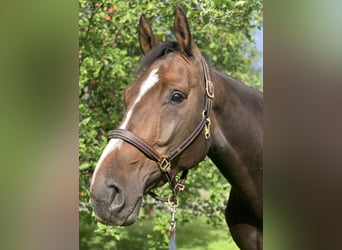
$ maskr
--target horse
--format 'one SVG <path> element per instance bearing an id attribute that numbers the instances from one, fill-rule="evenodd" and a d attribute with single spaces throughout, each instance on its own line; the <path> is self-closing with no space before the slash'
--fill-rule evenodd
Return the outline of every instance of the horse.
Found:
<path id="1" fill-rule="evenodd" d="M 177 173 L 191 169 L 208 156 L 231 185 L 231 189 L 225 212 L 226 222 L 233 238 L 240 249 L 262 249 L 263 213 L 262 201 L 263 131 L 262 121 L 263 117 L 263 93 L 256 90 L 209 66 L 192 37 L 185 12 L 180 6 L 176 6 L 174 24 L 175 41 L 158 44 L 157 40 L 147 19 L 144 14 L 140 16 L 138 33 L 140 46 L 143 56 L 141 64 L 143 69 L 137 79 L 125 89 L 124 98 L 126 111 L 119 128 L 113 131 L 105 148 L 95 168 L 90 187 L 90 200 L 97 219 L 103 224 L 125 226 L 133 224 L 137 219 L 142 203 L 143 196 L 156 188 L 168 183 L 173 193 L 173 198 L 183 186 L 184 176 L 177 183 L 176 178 Z"/>

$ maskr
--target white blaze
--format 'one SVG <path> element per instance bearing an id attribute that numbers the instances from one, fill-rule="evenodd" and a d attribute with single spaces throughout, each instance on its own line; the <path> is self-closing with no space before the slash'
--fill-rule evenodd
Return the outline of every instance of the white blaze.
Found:
<path id="1" fill-rule="evenodd" d="M 126 117 L 124 121 L 120 127 L 122 129 L 126 129 L 126 127 L 131 117 L 133 110 L 136 105 L 147 92 L 149 90 L 158 82 L 159 78 L 158 74 L 157 73 L 158 69 L 153 69 L 155 70 L 152 70 L 146 80 L 142 83 L 140 87 L 139 92 L 133 104 L 126 114 Z"/>
<path id="2" fill-rule="evenodd" d="M 138 104 L 141 99 L 159 80 L 159 77 L 157 73 L 158 69 L 158 68 L 152 70 L 145 81 L 141 84 L 138 94 L 133 104 L 128 111 L 124 120 L 120 127 L 122 129 L 126 129 L 127 125 L 128 124 L 133 112 L 134 107 Z M 100 158 L 94 171 L 93 177 L 91 182 L 91 186 L 92 186 L 95 180 L 97 172 L 101 165 L 104 159 L 112 152 L 117 149 L 120 149 L 121 146 L 123 141 L 119 139 L 110 139 L 103 152 L 102 153 Z"/>

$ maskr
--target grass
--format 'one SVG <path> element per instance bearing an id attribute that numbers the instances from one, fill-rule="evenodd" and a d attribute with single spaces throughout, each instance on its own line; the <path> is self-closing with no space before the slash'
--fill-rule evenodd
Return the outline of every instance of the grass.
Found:
<path id="1" fill-rule="evenodd" d="M 177 226 L 176 237 L 177 250 L 219 250 L 223 249 L 228 250 L 237 250 L 239 249 L 234 242 L 229 236 L 227 227 L 223 225 L 222 227 L 215 228 L 207 224 L 205 218 L 199 218 L 192 222 L 183 224 L 178 222 Z M 149 250 L 151 245 L 149 240 L 149 236 L 155 234 L 152 229 L 153 227 L 152 221 L 146 220 L 123 229 L 121 240 L 116 242 L 109 237 L 100 238 L 94 236 L 92 228 L 80 228 L 80 249 L 85 250 L 90 249 L 95 250 L 99 249 L 104 250 Z"/>
<path id="2" fill-rule="evenodd" d="M 201 218 L 196 221 L 182 225 L 181 224 L 177 225 L 177 250 L 219 250 L 223 249 L 230 250 L 234 250 L 239 249 L 235 244 L 233 240 L 228 236 L 228 229 L 225 225 L 219 228 L 214 228 L 206 223 L 204 218 Z"/>

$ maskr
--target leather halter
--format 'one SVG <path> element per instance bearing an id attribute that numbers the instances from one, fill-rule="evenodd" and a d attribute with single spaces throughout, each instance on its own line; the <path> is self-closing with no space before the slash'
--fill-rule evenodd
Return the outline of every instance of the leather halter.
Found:
<path id="1" fill-rule="evenodd" d="M 193 143 L 193 142 L 201 133 L 204 128 L 204 135 L 206 140 L 210 140 L 210 127 L 211 123 L 210 116 L 212 108 L 212 103 L 214 96 L 214 87 L 211 79 L 208 65 L 204 58 L 202 58 L 202 65 L 205 83 L 205 104 L 202 113 L 202 119 L 194 130 L 184 142 L 175 149 L 171 151 L 166 155 L 162 155 L 157 151 L 147 142 L 129 130 L 123 129 L 116 129 L 109 135 L 109 139 L 121 139 L 132 145 L 144 154 L 148 158 L 158 163 L 159 168 L 162 174 L 167 179 L 173 194 L 167 198 L 160 197 L 151 191 L 149 194 L 158 200 L 163 201 L 174 201 L 179 191 L 184 190 L 184 182 L 187 176 L 188 170 L 184 170 L 178 182 L 176 182 L 176 176 L 172 175 L 172 171 L 171 162 Z"/>

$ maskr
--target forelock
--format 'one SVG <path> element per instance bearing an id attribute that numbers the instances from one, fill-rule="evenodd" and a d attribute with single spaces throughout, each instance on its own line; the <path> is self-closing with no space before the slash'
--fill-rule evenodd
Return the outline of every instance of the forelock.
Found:
<path id="1" fill-rule="evenodd" d="M 140 63 L 139 72 L 140 72 L 152 65 L 152 63 L 158 59 L 162 59 L 166 57 L 169 54 L 176 51 L 179 51 L 179 47 L 176 41 L 170 41 L 169 42 L 165 42 L 152 49 L 148 54 L 143 57 Z"/>

